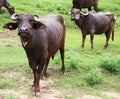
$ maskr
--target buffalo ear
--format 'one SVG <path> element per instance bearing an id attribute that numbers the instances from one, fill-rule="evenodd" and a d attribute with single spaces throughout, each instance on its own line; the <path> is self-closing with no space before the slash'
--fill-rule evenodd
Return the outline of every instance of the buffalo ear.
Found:
<path id="1" fill-rule="evenodd" d="M 40 28 L 41 29 L 45 29 L 46 27 L 46 25 L 40 22 L 36 22 L 33 24 L 33 28 L 37 29 Z"/>
<path id="2" fill-rule="evenodd" d="M 10 22 L 10 23 L 5 24 L 3 27 L 3 28 L 11 30 L 14 30 L 19 26 L 15 23 Z"/>

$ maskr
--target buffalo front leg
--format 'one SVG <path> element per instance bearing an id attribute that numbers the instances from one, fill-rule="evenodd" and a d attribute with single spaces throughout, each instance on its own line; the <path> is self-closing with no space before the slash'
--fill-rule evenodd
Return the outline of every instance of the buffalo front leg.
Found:
<path id="1" fill-rule="evenodd" d="M 32 87 L 35 87 L 36 77 L 36 71 L 37 73 L 36 69 L 32 69 L 33 71 L 34 79 Z"/>
<path id="2" fill-rule="evenodd" d="M 43 73 L 44 64 L 40 65 L 42 64 L 38 65 L 38 66 L 35 71 L 34 74 L 34 87 L 33 85 L 34 89 L 33 95 L 35 96 L 39 96 L 40 94 L 40 89 L 39 82 L 41 77 L 42 71 Z"/>
<path id="3" fill-rule="evenodd" d="M 90 34 L 90 38 L 91 46 L 91 51 L 95 50 L 94 49 L 94 34 Z"/>
<path id="4" fill-rule="evenodd" d="M 91 7 L 88 7 L 88 11 L 91 11 Z"/>
<path id="5" fill-rule="evenodd" d="M 40 94 L 39 82 L 40 78 L 40 74 L 37 72 L 35 73 L 35 77 L 34 90 L 33 95 L 35 96 L 39 96 Z"/>
<path id="6" fill-rule="evenodd" d="M 84 34 L 82 34 L 82 41 L 81 48 L 84 48 L 85 38 L 86 40 L 86 35 Z"/>

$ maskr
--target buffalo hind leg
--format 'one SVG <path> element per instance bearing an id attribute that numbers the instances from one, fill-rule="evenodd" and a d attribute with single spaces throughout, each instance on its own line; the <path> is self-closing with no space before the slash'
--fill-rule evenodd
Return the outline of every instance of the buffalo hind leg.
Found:
<path id="1" fill-rule="evenodd" d="M 105 50 L 108 46 L 108 44 L 110 37 L 110 32 L 105 32 L 106 39 L 106 43 L 105 43 L 104 48 Z"/>
<path id="2" fill-rule="evenodd" d="M 60 49 L 60 53 L 62 62 L 62 66 L 61 70 L 63 74 L 65 73 L 66 69 L 64 63 L 64 43 L 63 45 Z"/>
<path id="3" fill-rule="evenodd" d="M 45 66 L 43 70 L 43 73 L 41 74 L 41 78 L 45 78 L 43 77 L 47 78 L 48 77 L 47 70 L 50 58 L 50 55 L 47 59 L 47 61 Z"/>

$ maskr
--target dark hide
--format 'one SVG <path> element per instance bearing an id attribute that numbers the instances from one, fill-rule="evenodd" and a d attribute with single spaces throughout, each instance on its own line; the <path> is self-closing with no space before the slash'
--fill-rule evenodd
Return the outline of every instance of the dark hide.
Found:
<path id="1" fill-rule="evenodd" d="M 71 8 L 76 8 L 82 10 L 82 8 L 88 8 L 88 11 L 92 11 L 91 10 L 92 5 L 97 13 L 98 11 L 98 0 L 73 0 L 72 3 L 73 3 L 73 7 Z"/>
<path id="2" fill-rule="evenodd" d="M 93 42 L 94 38 L 94 34 L 100 34 L 105 33 L 106 39 L 106 43 L 104 47 L 105 48 L 109 47 L 108 46 L 108 42 L 111 34 L 112 32 L 112 41 L 114 37 L 114 27 L 116 20 L 116 18 L 112 13 L 108 12 L 102 13 L 104 12 L 95 13 L 97 12 L 90 12 L 87 14 L 86 15 L 79 11 L 79 9 L 73 9 L 70 14 L 71 16 L 71 18 L 81 30 L 82 34 L 82 43 L 81 47 L 84 48 L 84 44 L 86 36 L 86 35 L 90 34 L 91 44 L 91 50 L 95 49 L 94 48 Z"/>
<path id="3" fill-rule="evenodd" d="M 39 81 L 42 75 L 43 76 L 47 76 L 47 67 L 49 63 L 49 61 L 52 56 L 53 59 L 55 55 L 58 51 L 59 49 L 60 53 L 62 62 L 62 67 L 61 69 L 63 74 L 65 72 L 64 59 L 64 48 L 65 40 L 66 28 L 63 17 L 61 15 L 57 15 L 51 14 L 43 18 L 39 18 L 40 20 L 41 21 L 36 21 L 34 17 L 37 15 L 25 14 L 16 14 L 15 17 L 17 17 L 16 22 L 16 23 L 8 23 L 2 27 L 8 29 L 13 30 L 17 28 L 18 28 L 18 35 L 20 36 L 23 47 L 27 55 L 29 63 L 30 66 L 33 71 L 34 77 L 33 85 L 34 89 L 34 94 L 37 95 L 40 91 L 39 85 Z"/>

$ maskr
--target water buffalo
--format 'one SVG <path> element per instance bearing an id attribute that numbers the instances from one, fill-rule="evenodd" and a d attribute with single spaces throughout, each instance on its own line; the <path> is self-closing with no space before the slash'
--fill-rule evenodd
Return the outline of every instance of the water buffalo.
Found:
<path id="1" fill-rule="evenodd" d="M 10 5 L 8 1 L 6 0 L 0 0 L 0 10 L 1 12 L 1 8 L 4 7 L 7 9 L 11 16 L 14 12 L 14 7 Z"/>
<path id="2" fill-rule="evenodd" d="M 110 38 L 111 32 L 112 34 L 112 40 L 114 40 L 114 26 L 116 21 L 116 17 L 114 16 L 115 15 L 109 12 L 98 12 L 100 13 L 92 12 L 83 13 L 78 9 L 75 8 L 71 10 L 69 14 L 71 15 L 71 18 L 81 30 L 82 34 L 82 43 L 81 47 L 84 48 L 84 44 L 86 36 L 86 35 L 90 34 L 91 44 L 91 50 L 94 50 L 94 46 L 93 42 L 94 38 L 94 34 L 100 34 L 105 33 L 106 38 L 106 42 L 104 48 L 107 48 L 108 47 L 108 43 Z"/>
<path id="3" fill-rule="evenodd" d="M 91 6 L 94 6 L 95 11 L 98 12 L 98 0 L 73 0 L 72 3 L 73 3 L 73 7 L 71 8 L 76 8 L 81 10 L 83 8 L 88 8 L 88 11 L 91 11 Z"/>
<path id="4" fill-rule="evenodd" d="M 60 52 L 62 62 L 62 66 L 61 70 L 63 74 L 64 73 L 66 69 L 64 63 L 64 46 L 65 42 L 66 28 L 64 19 L 62 15 L 58 15 L 50 14 L 47 16 L 43 18 L 42 19 L 39 15 L 25 14 L 13 14 L 11 17 L 11 19 L 16 20 L 16 22 L 11 22 L 4 25 L 3 28 L 5 28 L 11 30 L 16 30 L 14 29 L 18 28 L 18 34 L 20 37 L 22 45 L 25 51 L 28 58 L 29 64 L 32 70 L 33 70 L 34 78 L 33 86 L 34 88 L 34 95 L 38 95 L 40 91 L 39 85 L 39 81 L 42 75 L 43 76 L 47 76 L 47 67 L 49 63 L 49 61 L 52 56 L 53 59 L 57 51 L 59 50 Z"/>

